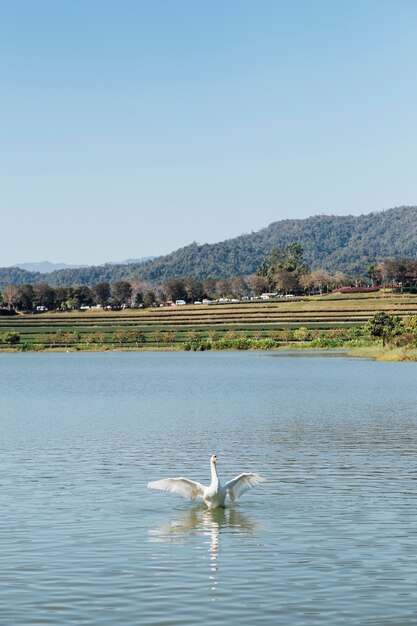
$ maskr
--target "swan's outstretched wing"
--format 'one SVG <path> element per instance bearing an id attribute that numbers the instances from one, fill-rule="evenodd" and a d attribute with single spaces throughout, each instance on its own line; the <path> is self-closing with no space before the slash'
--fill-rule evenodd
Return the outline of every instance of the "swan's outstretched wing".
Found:
<path id="1" fill-rule="evenodd" d="M 193 500 L 198 496 L 203 496 L 204 490 L 204 486 L 197 482 L 183 477 L 176 478 L 167 478 L 147 483 L 149 488 L 174 493 L 180 495 L 189 500 Z"/>
<path id="2" fill-rule="evenodd" d="M 243 473 L 236 477 L 225 484 L 224 487 L 228 492 L 230 499 L 233 501 L 239 498 L 240 496 L 251 488 L 256 486 L 265 481 L 266 479 L 255 473 Z"/>

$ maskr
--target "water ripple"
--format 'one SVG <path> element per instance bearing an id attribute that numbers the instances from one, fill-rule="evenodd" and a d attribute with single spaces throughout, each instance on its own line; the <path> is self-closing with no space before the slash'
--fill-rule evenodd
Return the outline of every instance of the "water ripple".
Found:
<path id="1" fill-rule="evenodd" d="M 0 355 L 0 415 L 2 426 L 0 473 L 0 613 L 3 624 L 122 626 L 249 625 L 336 626 L 343 624 L 406 626 L 417 623 L 417 526 L 416 519 L 417 396 L 414 367 L 343 359 L 263 358 L 253 354 L 206 354 Z M 146 489 L 147 481 L 179 473 L 206 483 L 209 479 L 208 457 L 215 452 L 219 455 L 219 471 L 226 480 L 245 470 L 259 471 L 268 481 L 224 510 L 208 512 L 202 506 Z"/>

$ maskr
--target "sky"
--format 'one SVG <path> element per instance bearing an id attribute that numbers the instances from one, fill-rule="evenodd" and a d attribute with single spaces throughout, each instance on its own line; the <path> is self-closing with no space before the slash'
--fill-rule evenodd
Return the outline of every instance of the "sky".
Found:
<path id="1" fill-rule="evenodd" d="M 0 266 L 39 261 L 93 264 L 165 254 L 192 242 L 212 243 L 257 230 L 281 219 L 304 218 L 317 214 L 354 215 L 417 203 L 417 2 L 413 0 L 0 0 L 0 205 L 1 225 Z"/>

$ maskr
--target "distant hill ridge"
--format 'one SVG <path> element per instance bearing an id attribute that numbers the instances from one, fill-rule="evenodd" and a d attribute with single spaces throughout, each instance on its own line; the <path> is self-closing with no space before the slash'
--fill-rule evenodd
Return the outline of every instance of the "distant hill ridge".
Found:
<path id="1" fill-rule="evenodd" d="M 45 282 L 52 286 L 93 285 L 103 281 L 112 282 L 123 279 L 138 279 L 162 283 L 172 278 L 194 277 L 200 280 L 207 278 L 221 279 L 253 273 L 271 249 L 297 240 L 303 245 L 306 260 L 312 269 L 324 269 L 331 272 L 342 271 L 352 276 L 365 275 L 369 264 L 385 259 L 415 259 L 417 255 L 417 206 L 403 206 L 382 211 L 356 216 L 350 215 L 344 216 L 318 215 L 304 219 L 288 219 L 275 222 L 260 230 L 218 243 L 201 245 L 194 243 L 168 254 L 141 263 L 113 264 L 56 270 L 50 273 L 30 272 L 17 268 L 0 268 L 0 287 L 9 284 L 21 285 L 25 283 L 35 284 Z"/>
<path id="2" fill-rule="evenodd" d="M 16 263 L 13 267 L 19 268 L 28 271 L 28 272 L 48 274 L 63 269 L 76 269 L 89 266 L 85 264 L 77 264 L 55 263 L 48 261 L 41 261 L 43 262 L 38 262 Z M 141 257 L 143 258 L 129 259 L 118 262 L 108 262 L 109 265 L 118 265 L 139 264 L 156 257 Z"/>
<path id="3" fill-rule="evenodd" d="M 13 266 L 29 272 L 40 273 L 50 273 L 57 270 L 66 269 L 73 269 L 83 267 L 83 265 L 75 264 L 58 263 L 54 263 L 47 261 L 41 261 L 43 262 L 38 262 L 18 263 Z"/>

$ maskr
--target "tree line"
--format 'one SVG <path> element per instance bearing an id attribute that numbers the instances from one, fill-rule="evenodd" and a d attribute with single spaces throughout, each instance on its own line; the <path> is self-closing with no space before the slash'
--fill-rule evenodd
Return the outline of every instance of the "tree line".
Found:
<path id="1" fill-rule="evenodd" d="M 397 288 L 401 291 L 410 291 L 417 290 L 417 260 L 386 260 L 369 265 L 366 272 L 367 278 L 355 279 L 342 272 L 330 273 L 324 270 L 311 270 L 305 261 L 303 246 L 298 242 L 292 242 L 281 248 L 273 248 L 258 268 L 256 274 L 260 280 L 257 288 L 286 294 L 292 292 L 298 295 L 306 294 L 311 295 L 324 293 L 347 286 L 358 287 L 369 285 L 376 286 L 389 286 Z"/>
<path id="2" fill-rule="evenodd" d="M 253 274 L 215 280 L 210 277 L 202 281 L 192 278 L 172 278 L 161 284 L 157 284 L 134 279 L 128 280 L 118 280 L 114 282 L 102 281 L 91 287 L 86 285 L 55 287 L 46 283 L 32 285 L 28 283 L 21 286 L 10 284 L 2 288 L 1 303 L 4 309 L 12 311 L 32 312 L 38 310 L 70 310 L 96 306 L 103 308 L 131 308 L 156 306 L 180 300 L 190 303 L 207 299 L 241 299 L 259 296 L 264 293 L 274 293 L 280 295 L 308 295 L 321 294 L 345 287 L 354 287 L 390 285 L 402 290 L 417 291 L 417 260 L 405 260 L 397 261 L 389 260 L 369 265 L 368 270 L 368 280 L 351 278 L 342 272 L 330 273 L 324 270 L 311 270 L 305 260 L 303 246 L 298 242 L 291 242 L 280 248 L 274 247 L 266 256 Z"/>

